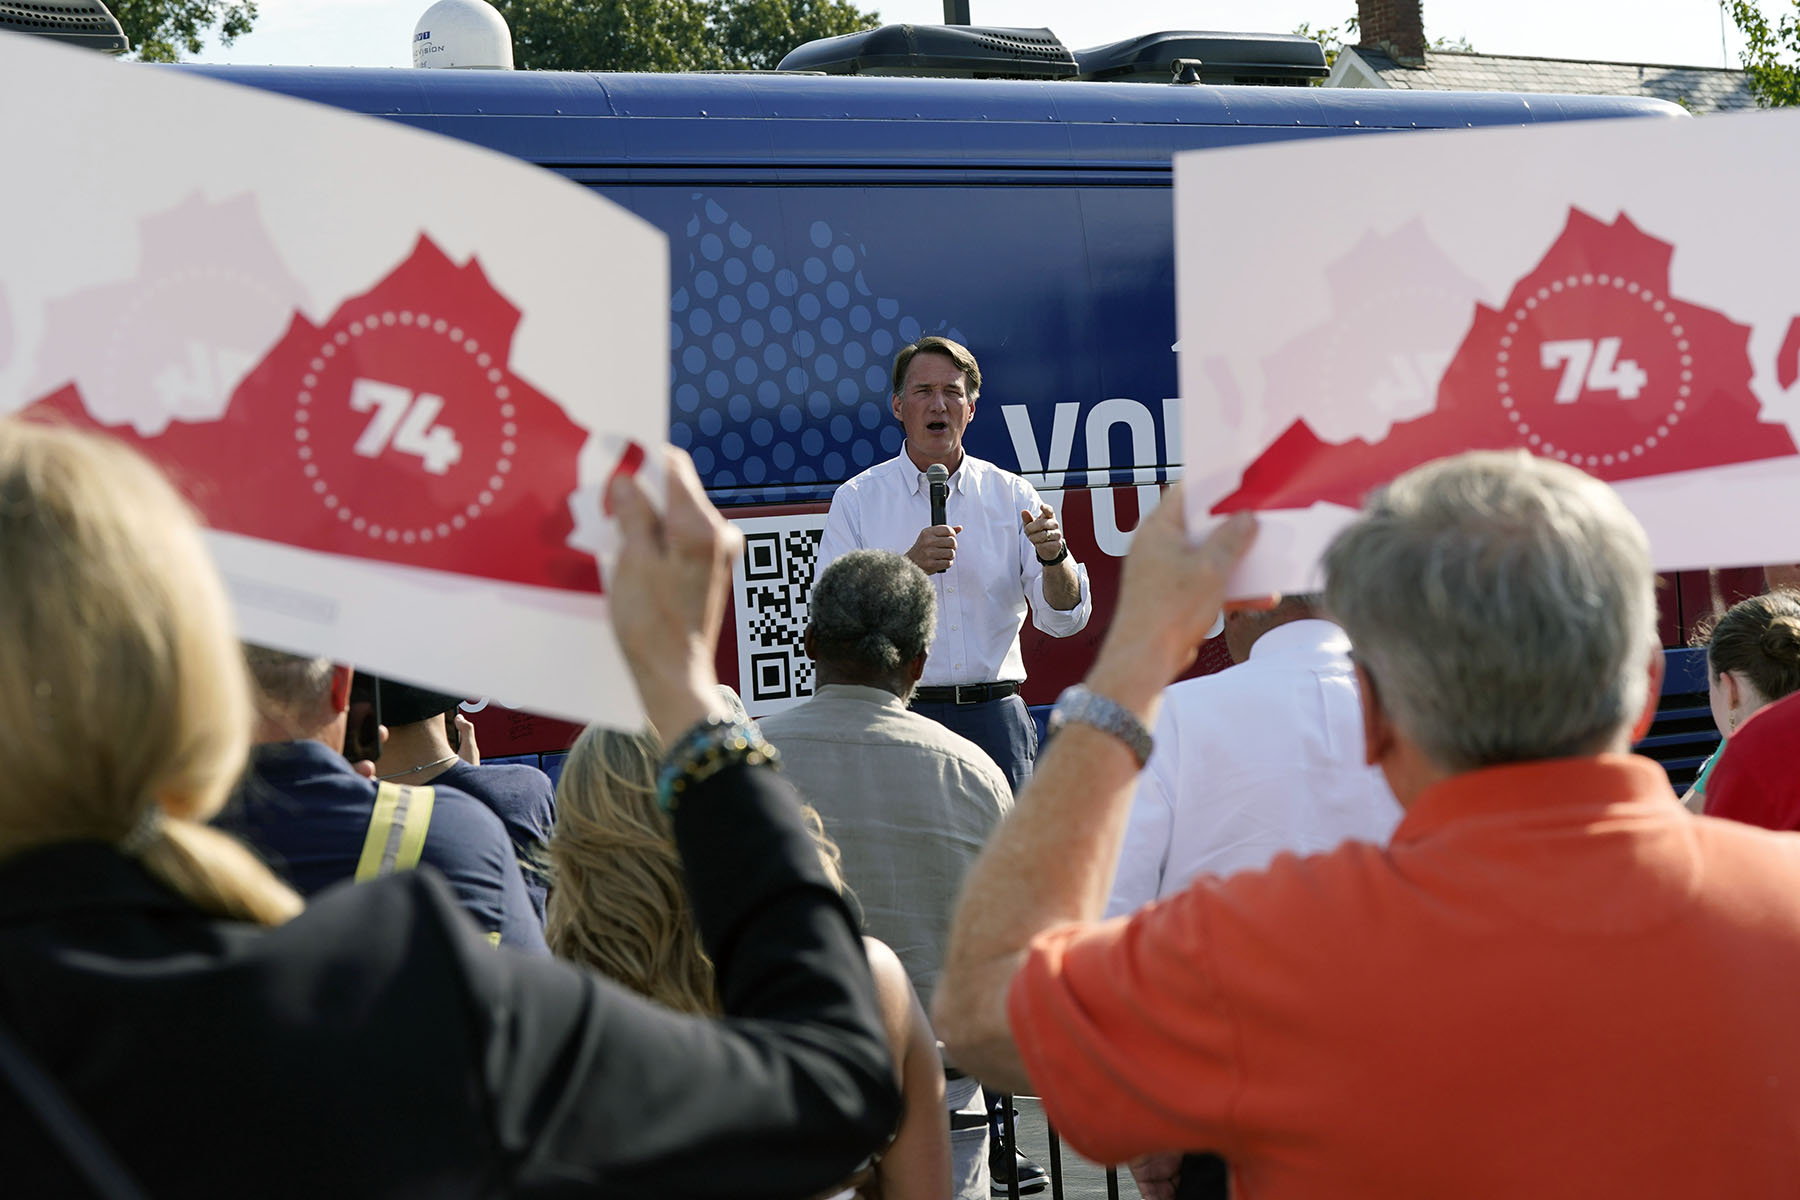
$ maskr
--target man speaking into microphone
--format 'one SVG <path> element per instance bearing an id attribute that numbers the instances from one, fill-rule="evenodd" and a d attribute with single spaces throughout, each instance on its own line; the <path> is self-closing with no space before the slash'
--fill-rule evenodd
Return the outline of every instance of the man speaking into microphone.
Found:
<path id="1" fill-rule="evenodd" d="M 1024 479 L 963 451 L 962 437 L 975 412 L 982 375 L 970 350 L 944 337 L 928 336 L 900 350 L 893 367 L 892 411 L 905 430 L 903 452 L 843 483 L 832 498 L 815 572 L 851 550 L 870 548 L 901 552 L 933 578 L 939 622 L 911 707 L 980 745 L 999 765 L 1017 792 L 1030 772 L 1038 740 L 1019 689 L 1026 677 L 1018 638 L 1028 609 L 1037 628 L 1054 637 L 1069 637 L 1085 628 L 1093 604 L 1086 570 L 1071 556 L 1054 511 Z"/>

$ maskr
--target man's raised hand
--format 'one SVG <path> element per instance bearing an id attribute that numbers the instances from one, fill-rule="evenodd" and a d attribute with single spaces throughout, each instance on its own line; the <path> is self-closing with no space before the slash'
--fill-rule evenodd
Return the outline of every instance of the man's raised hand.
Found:
<path id="1" fill-rule="evenodd" d="M 1039 512 L 1035 516 L 1028 510 L 1021 510 L 1020 514 L 1025 535 L 1033 544 L 1035 554 L 1042 563 L 1057 558 L 1063 549 L 1064 540 L 1054 510 L 1047 504 L 1041 504 Z"/>
<path id="2" fill-rule="evenodd" d="M 613 576 L 606 579 L 615 634 L 654 727 L 671 740 L 706 716 L 723 713 L 713 661 L 731 582 L 731 563 L 742 547 L 742 535 L 710 504 L 689 457 L 677 447 L 664 448 L 667 499 L 664 511 L 657 512 L 641 477 L 623 473 L 611 481 L 608 497 L 624 543 Z"/>
<path id="3" fill-rule="evenodd" d="M 458 710 L 454 714 L 454 724 L 459 736 L 458 755 L 463 761 L 474 766 L 480 766 L 481 760 L 476 733 L 474 725 L 462 711 Z"/>
<path id="4" fill-rule="evenodd" d="M 1197 546 L 1188 537 L 1181 484 L 1176 484 L 1138 527 L 1123 568 L 1117 607 L 1088 679 L 1089 686 L 1137 712 L 1153 711 L 1155 697 L 1191 662 L 1224 603 L 1228 578 L 1255 538 L 1256 522 L 1250 513 L 1237 513 L 1223 521 Z M 1263 599 L 1246 607 L 1268 607 L 1272 601 Z"/>

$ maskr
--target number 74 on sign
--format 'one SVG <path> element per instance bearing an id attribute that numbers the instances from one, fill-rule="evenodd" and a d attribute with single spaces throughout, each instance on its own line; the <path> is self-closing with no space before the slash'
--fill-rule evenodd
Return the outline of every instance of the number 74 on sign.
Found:
<path id="1" fill-rule="evenodd" d="M 1581 339 L 1547 341 L 1541 344 L 1540 365 L 1546 369 L 1562 368 L 1563 372 L 1554 399 L 1557 404 L 1575 403 L 1584 391 L 1615 391 L 1622 400 L 1636 399 L 1649 378 L 1633 359 L 1618 360 L 1622 339 L 1618 337 L 1604 337 L 1597 340 Z"/>
<path id="2" fill-rule="evenodd" d="M 358 377 L 351 387 L 350 406 L 357 411 L 374 413 L 373 417 L 354 445 L 355 454 L 376 459 L 390 444 L 395 451 L 420 457 L 427 472 L 442 475 L 462 458 L 462 448 L 450 426 L 434 424 L 443 406 L 443 397 L 429 393 L 417 393 L 401 386 Z"/>

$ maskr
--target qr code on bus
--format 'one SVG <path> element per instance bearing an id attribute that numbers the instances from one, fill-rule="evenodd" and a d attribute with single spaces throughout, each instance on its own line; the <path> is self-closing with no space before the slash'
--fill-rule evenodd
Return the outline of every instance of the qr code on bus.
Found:
<path id="1" fill-rule="evenodd" d="M 733 569 L 737 626 L 740 694 L 752 716 L 770 715 L 812 696 L 815 687 L 813 665 L 804 653 L 803 638 L 808 618 L 808 602 L 825 517 L 824 513 L 738 519 L 735 523 L 746 538 L 744 549 Z"/>

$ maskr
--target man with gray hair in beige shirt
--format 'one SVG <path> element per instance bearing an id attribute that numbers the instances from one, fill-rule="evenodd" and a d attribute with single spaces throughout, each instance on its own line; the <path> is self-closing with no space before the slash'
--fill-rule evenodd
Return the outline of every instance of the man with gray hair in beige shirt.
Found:
<path id="1" fill-rule="evenodd" d="M 805 648 L 817 671 L 817 692 L 810 701 L 759 721 L 762 732 L 780 750 L 785 773 L 823 818 L 826 829 L 842 850 L 844 876 L 865 916 L 866 932 L 893 947 L 927 1006 L 940 974 L 952 911 L 964 874 L 1012 803 L 1010 784 L 989 755 L 973 742 L 905 707 L 923 669 L 936 621 L 934 592 L 923 571 L 899 553 L 858 549 L 831 563 L 812 588 Z M 954 1197 L 988 1196 L 987 1125 L 978 1085 L 949 1067 L 946 1096 L 951 1113 Z"/>

